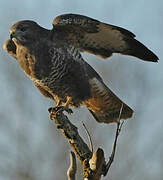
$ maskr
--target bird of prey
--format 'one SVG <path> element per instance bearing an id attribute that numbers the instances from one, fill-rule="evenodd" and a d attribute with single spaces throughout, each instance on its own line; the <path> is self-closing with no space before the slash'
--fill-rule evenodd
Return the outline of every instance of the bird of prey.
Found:
<path id="1" fill-rule="evenodd" d="M 7 40 L 4 45 L 4 49 L 16 59 L 21 67 L 27 75 L 44 96 L 51 98 L 55 101 L 57 108 L 61 106 L 66 108 L 73 107 L 79 107 L 82 105 L 86 105 L 89 110 L 97 121 L 106 123 L 117 122 L 119 119 L 120 110 L 123 103 L 123 110 L 122 108 L 120 119 L 126 119 L 131 117 L 133 113 L 132 109 L 118 98 L 104 83 L 102 79 L 94 69 L 86 62 L 85 62 L 80 53 L 82 51 L 91 53 L 106 58 L 110 57 L 114 53 L 121 53 L 121 54 L 134 56 L 146 61 L 158 62 L 158 58 L 156 55 L 141 43 L 135 39 L 135 35 L 131 32 L 123 28 L 103 23 L 97 20 L 85 16 L 72 14 L 65 14 L 55 18 L 53 22 L 53 30 L 48 30 L 38 25 L 36 22 L 28 20 L 20 21 L 11 26 L 10 31 L 10 39 Z"/>

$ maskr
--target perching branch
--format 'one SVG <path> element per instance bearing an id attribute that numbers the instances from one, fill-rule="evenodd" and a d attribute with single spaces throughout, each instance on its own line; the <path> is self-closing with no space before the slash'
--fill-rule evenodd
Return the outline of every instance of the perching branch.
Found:
<path id="1" fill-rule="evenodd" d="M 75 180 L 75 177 L 77 169 L 76 158 L 74 152 L 71 151 L 70 154 L 70 165 L 68 171 L 67 169 L 67 174 L 68 180 Z"/>
<path id="2" fill-rule="evenodd" d="M 91 152 L 91 151 L 87 145 L 79 135 L 77 127 L 72 124 L 69 120 L 66 115 L 64 115 L 62 110 L 56 111 L 55 112 L 55 108 L 50 108 L 49 110 L 50 114 L 50 118 L 54 121 L 58 129 L 60 129 L 65 138 L 67 139 L 70 145 L 73 149 L 76 155 L 81 162 L 83 166 L 83 176 L 85 180 L 100 180 L 102 173 L 103 166 L 105 165 L 104 154 L 104 153 L 102 149 L 98 149 L 96 153 Z M 69 167 L 68 174 L 71 172 L 72 172 Z M 68 175 L 67 175 L 68 177 L 70 176 Z"/>
<path id="3" fill-rule="evenodd" d="M 93 154 L 92 158 L 91 158 L 88 163 L 88 161 L 85 161 L 83 165 L 84 170 L 83 173 L 84 180 L 100 180 L 103 173 L 103 166 L 105 166 L 105 162 L 104 153 L 102 149 L 100 148 L 98 148 L 97 152 L 93 153 Z"/>
<path id="4" fill-rule="evenodd" d="M 51 118 L 55 123 L 58 129 L 60 129 L 65 138 L 67 139 L 70 145 L 73 149 L 76 155 L 82 163 L 85 159 L 90 159 L 92 157 L 92 153 L 87 145 L 80 136 L 78 132 L 78 131 L 77 127 L 72 124 L 69 120 L 66 115 L 64 115 L 62 111 L 55 111 L 55 107 L 54 109 L 50 108 L 50 116 Z"/>
<path id="5" fill-rule="evenodd" d="M 100 180 L 102 175 L 104 175 L 105 176 L 108 172 L 112 163 L 113 163 L 114 158 L 117 144 L 117 140 L 122 127 L 122 123 L 118 122 L 117 125 L 116 135 L 115 138 L 111 155 L 107 164 L 105 163 L 104 152 L 102 149 L 98 148 L 97 152 L 93 153 L 93 147 L 91 138 L 89 133 L 86 127 L 84 126 L 87 132 L 89 139 L 91 143 L 91 151 L 89 148 L 82 138 L 79 135 L 77 127 L 72 124 L 69 120 L 66 115 L 63 114 L 64 109 L 59 110 L 59 111 L 54 108 L 50 108 L 49 110 L 50 114 L 50 118 L 54 121 L 58 129 L 60 129 L 65 138 L 67 139 L 70 145 L 73 149 L 74 150 L 75 154 L 74 154 L 71 152 L 70 159 L 70 166 L 67 172 L 68 180 L 75 180 L 76 168 L 76 163 L 75 153 L 78 159 L 82 162 L 83 168 L 83 176 L 84 180 Z M 120 119 L 121 114 L 123 107 L 123 103 L 122 106 L 120 110 L 119 119 Z M 73 112 L 69 109 L 66 109 L 67 112 Z"/>

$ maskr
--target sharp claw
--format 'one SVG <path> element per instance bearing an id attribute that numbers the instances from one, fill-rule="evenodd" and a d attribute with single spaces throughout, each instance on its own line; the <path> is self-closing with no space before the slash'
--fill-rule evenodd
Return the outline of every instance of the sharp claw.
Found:
<path id="1" fill-rule="evenodd" d="M 50 113 L 53 111 L 53 107 L 50 107 L 48 110 L 49 114 Z"/>
<path id="2" fill-rule="evenodd" d="M 53 120 L 57 113 L 58 112 L 57 107 L 50 107 L 48 110 L 50 114 L 49 117 L 52 121 Z"/>
<path id="3" fill-rule="evenodd" d="M 67 109 L 64 110 L 69 114 L 72 114 L 73 113 L 72 109 L 67 108 Z"/>
<path id="4" fill-rule="evenodd" d="M 61 112 L 65 111 L 69 114 L 72 114 L 73 112 L 70 108 L 62 106 L 57 106 L 55 107 L 50 107 L 48 110 L 50 114 L 49 116 L 52 121 L 53 119 L 53 118 L 57 113 L 61 113 Z"/>

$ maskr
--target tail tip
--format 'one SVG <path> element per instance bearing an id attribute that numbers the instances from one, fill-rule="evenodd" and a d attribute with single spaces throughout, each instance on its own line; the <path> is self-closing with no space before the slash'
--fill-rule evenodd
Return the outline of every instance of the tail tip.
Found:
<path id="1" fill-rule="evenodd" d="M 132 40 L 131 38 L 126 40 L 128 43 L 129 48 L 127 52 L 123 53 L 129 55 L 134 56 L 141 59 L 142 60 L 152 62 L 158 62 L 159 60 L 159 58 L 149 49 L 143 44 L 137 40 L 133 38 Z"/>
<path id="2" fill-rule="evenodd" d="M 155 62 L 158 62 L 159 60 L 159 59 L 152 51 L 149 50 L 145 53 L 144 60 Z"/>

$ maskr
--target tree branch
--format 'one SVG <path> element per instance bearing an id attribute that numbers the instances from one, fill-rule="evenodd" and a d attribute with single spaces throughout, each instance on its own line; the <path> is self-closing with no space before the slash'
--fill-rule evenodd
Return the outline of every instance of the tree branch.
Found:
<path id="1" fill-rule="evenodd" d="M 97 152 L 93 153 L 93 155 L 91 159 L 88 161 L 90 162 L 86 161 L 84 162 L 83 165 L 84 170 L 83 173 L 84 180 L 100 180 L 103 173 L 103 166 L 105 166 L 105 162 L 104 153 L 102 149 L 100 148 L 98 148 Z"/>
<path id="2" fill-rule="evenodd" d="M 74 152 L 71 151 L 70 154 L 70 165 L 68 171 L 67 169 L 67 174 L 68 180 L 75 180 L 75 177 L 77 169 L 76 158 Z"/>
<path id="3" fill-rule="evenodd" d="M 60 129 L 65 138 L 67 139 L 70 145 L 73 149 L 77 157 L 82 162 L 86 159 L 90 159 L 92 157 L 92 153 L 87 145 L 80 136 L 78 132 L 78 131 L 77 127 L 72 124 L 69 120 L 66 115 L 64 115 L 62 111 L 59 111 L 55 112 L 52 108 L 48 111 L 50 111 L 50 116 L 51 118 L 55 123 L 58 129 Z"/>
<path id="4" fill-rule="evenodd" d="M 114 159 L 118 137 L 122 127 L 122 125 L 119 120 L 118 124 L 117 122 L 117 127 L 116 134 L 111 155 L 107 164 L 105 163 L 104 152 L 102 149 L 98 148 L 97 152 L 93 153 L 89 148 L 82 138 L 79 135 L 77 127 L 72 124 L 69 120 L 66 115 L 63 114 L 64 109 L 57 110 L 57 112 L 55 108 L 51 108 L 49 109 L 50 117 L 56 125 L 58 129 L 60 129 L 63 135 L 68 141 L 70 145 L 73 149 L 75 153 L 75 154 L 74 155 L 71 151 L 71 155 L 70 160 L 71 161 L 70 166 L 67 172 L 68 180 L 75 180 L 76 168 L 76 162 L 75 155 L 76 154 L 77 157 L 81 162 L 83 166 L 83 174 L 84 180 L 100 180 L 102 175 L 106 175 L 107 174 Z M 119 117 L 120 117 L 123 107 L 123 103 L 122 105 Z M 90 135 L 87 129 L 86 130 L 89 137 L 90 139 Z M 66 109 L 67 112 L 71 112 L 70 109 Z M 93 147 L 93 145 L 90 146 Z"/>
<path id="5" fill-rule="evenodd" d="M 91 152 L 91 151 L 87 145 L 79 135 L 77 127 L 72 124 L 69 120 L 66 115 L 64 115 L 62 110 L 56 111 L 55 108 L 51 108 L 49 109 L 50 115 L 50 117 L 56 125 L 58 129 L 60 129 L 65 138 L 67 139 L 70 145 L 73 149 L 75 153 L 78 158 L 82 163 L 83 167 L 83 176 L 85 180 L 98 180 L 101 178 L 103 166 L 105 165 L 104 154 L 103 150 L 102 149 L 98 149 L 96 153 Z M 68 178 L 72 178 L 68 180 L 70 180 L 73 178 L 75 178 L 75 174 L 74 173 L 73 177 L 70 177 L 71 172 L 73 171 L 70 164 L 70 168 L 69 168 L 67 173 Z M 74 160 L 72 160 L 72 163 L 74 163 Z"/>

